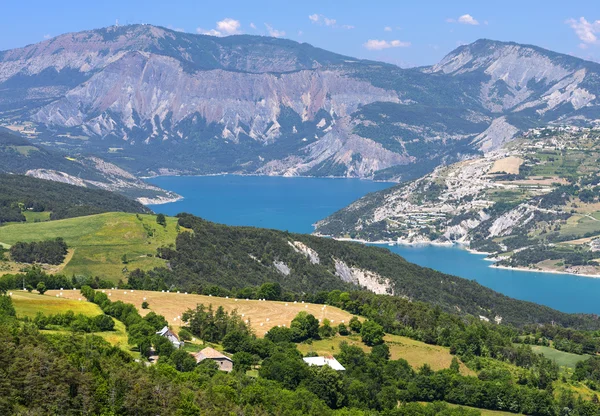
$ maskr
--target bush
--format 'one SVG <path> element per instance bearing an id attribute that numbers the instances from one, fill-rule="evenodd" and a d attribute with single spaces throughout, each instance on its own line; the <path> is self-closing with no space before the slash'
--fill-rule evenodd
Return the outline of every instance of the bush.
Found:
<path id="1" fill-rule="evenodd" d="M 141 306 L 143 310 L 144 309 L 148 309 L 149 307 L 149 303 L 147 301 L 143 301 Z"/>

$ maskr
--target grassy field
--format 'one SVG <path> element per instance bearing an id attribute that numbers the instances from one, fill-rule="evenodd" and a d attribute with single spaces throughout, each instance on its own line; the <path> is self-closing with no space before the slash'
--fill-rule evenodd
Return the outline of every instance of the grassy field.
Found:
<path id="1" fill-rule="evenodd" d="M 101 309 L 95 304 L 85 301 L 81 296 L 79 291 L 63 291 L 63 297 L 55 297 L 61 291 L 57 291 L 54 295 L 40 295 L 36 293 L 30 293 L 22 291 L 13 291 L 11 297 L 18 316 L 21 317 L 34 317 L 38 311 L 48 315 L 53 314 L 64 313 L 71 310 L 75 313 L 80 313 L 89 316 L 95 316 L 103 313 Z M 81 302 L 77 299 L 82 298 Z M 68 298 L 67 295 L 73 295 Z"/>
<path id="2" fill-rule="evenodd" d="M 600 233 L 600 220 L 595 219 L 585 215 L 576 214 L 567 219 L 567 223 L 561 227 L 560 232 L 561 235 L 583 235 L 589 232 Z"/>
<path id="3" fill-rule="evenodd" d="M 446 403 L 449 407 L 456 408 L 460 407 L 466 409 L 476 410 L 480 412 L 482 416 L 518 416 L 523 414 L 510 413 L 512 412 L 499 411 L 483 409 L 475 408 L 467 406 L 461 406 L 454 404 L 450 403 Z M 422 404 L 427 404 L 424 402 L 419 402 Z"/>
<path id="4" fill-rule="evenodd" d="M 39 312 L 49 315 L 53 314 L 64 313 L 70 310 L 76 314 L 80 313 L 89 316 L 95 316 L 103 313 L 99 306 L 92 303 L 88 302 L 80 295 L 79 291 L 68 291 L 64 290 L 62 296 L 56 297 L 55 295 L 61 293 L 57 290 L 55 293 L 42 295 L 20 291 L 13 291 L 11 297 L 18 317 L 33 317 Z M 139 357 L 139 352 L 131 350 L 133 346 L 129 345 L 125 325 L 121 322 L 113 318 L 115 325 L 114 331 L 98 332 L 93 334 L 101 337 L 111 344 L 120 348 L 130 353 L 135 357 Z M 69 334 L 70 330 L 43 330 L 42 332 L 50 334 Z"/>
<path id="5" fill-rule="evenodd" d="M 281 325 L 289 326 L 293 318 L 302 310 L 312 314 L 319 319 L 329 319 L 334 326 L 343 321 L 348 323 L 352 315 L 338 308 L 316 304 L 251 300 L 215 297 L 180 293 L 169 293 L 146 291 L 105 290 L 112 301 L 121 301 L 135 305 L 143 316 L 151 310 L 163 316 L 175 327 L 181 326 L 182 322 L 179 317 L 189 308 L 195 308 L 199 303 L 207 306 L 212 303 L 214 309 L 221 305 L 227 311 L 237 310 L 244 319 L 249 319 L 252 328 L 258 336 L 264 336 L 265 332 L 274 326 Z M 64 297 L 75 300 L 82 296 L 77 291 L 63 292 Z M 140 309 L 144 298 L 149 304 L 150 309 Z M 58 291 L 47 291 L 50 296 L 56 295 Z"/>
<path id="6" fill-rule="evenodd" d="M 531 347 L 534 352 L 541 353 L 548 358 L 556 362 L 559 366 L 574 369 L 577 363 L 578 362 L 587 359 L 590 355 L 579 355 L 561 351 L 555 349 L 550 347 L 540 346 L 533 346 Z"/>
<path id="7" fill-rule="evenodd" d="M 37 241 L 62 237 L 73 251 L 73 255 L 62 271 L 68 275 L 78 275 L 97 276 L 115 281 L 125 276 L 123 270 L 126 266 L 130 270 L 137 268 L 147 270 L 164 264 L 164 260 L 154 257 L 157 247 L 174 243 L 177 232 L 177 218 L 167 218 L 167 226 L 163 227 L 157 224 L 154 215 L 139 215 L 124 213 L 108 213 L 96 215 L 48 222 L 17 224 L 0 227 L 0 242 L 9 245 L 19 241 Z M 127 256 L 128 263 L 124 264 L 122 260 L 123 255 Z"/>
<path id="8" fill-rule="evenodd" d="M 24 211 L 23 214 L 25 216 L 27 224 L 28 223 L 33 223 L 38 222 L 49 221 L 50 219 L 51 212 L 40 212 Z"/>
<path id="9" fill-rule="evenodd" d="M 428 364 L 435 371 L 449 368 L 453 357 L 450 353 L 448 348 L 431 345 L 405 337 L 387 334 L 384 339 L 390 349 L 391 359 L 404 359 L 415 369 L 421 368 L 424 364 Z M 312 344 L 298 344 L 298 349 L 305 355 L 308 353 L 315 353 L 319 355 L 333 355 L 339 353 L 339 345 L 342 341 L 346 341 L 350 345 L 358 346 L 368 353 L 371 349 L 360 341 L 360 336 L 356 334 L 346 336 L 336 336 L 332 338 L 312 342 Z M 474 372 L 461 363 L 461 373 L 465 375 L 474 375 Z"/>

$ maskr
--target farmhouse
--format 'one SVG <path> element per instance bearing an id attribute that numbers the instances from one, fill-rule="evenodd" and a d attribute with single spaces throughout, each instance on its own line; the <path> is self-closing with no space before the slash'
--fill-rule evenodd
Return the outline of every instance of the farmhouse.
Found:
<path id="1" fill-rule="evenodd" d="M 172 343 L 175 348 L 179 349 L 179 348 L 183 347 L 184 343 L 183 341 L 180 341 L 176 334 L 169 329 L 167 325 L 164 328 L 157 332 L 155 333 L 158 335 L 166 338 Z"/>
<path id="2" fill-rule="evenodd" d="M 228 357 L 222 354 L 218 351 L 212 348 L 208 347 L 193 355 L 194 356 L 198 364 L 206 359 L 214 360 L 218 365 L 220 370 L 224 371 L 229 372 L 233 370 L 233 361 Z"/>
<path id="3" fill-rule="evenodd" d="M 333 357 L 306 357 L 302 359 L 310 366 L 322 366 L 327 365 L 333 369 L 337 371 L 342 371 L 346 369 Z"/>

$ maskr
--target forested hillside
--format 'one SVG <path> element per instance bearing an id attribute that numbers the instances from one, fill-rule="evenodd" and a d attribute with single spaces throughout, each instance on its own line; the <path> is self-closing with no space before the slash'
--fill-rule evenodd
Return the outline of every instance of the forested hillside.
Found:
<path id="1" fill-rule="evenodd" d="M 178 195 L 172 192 L 163 190 L 140 180 L 126 171 L 97 157 L 69 154 L 47 148 L 35 139 L 29 140 L 17 133 L 4 128 L 0 126 L 0 173 L 6 173 L 31 176 L 94 189 L 100 189 L 114 191 L 132 198 L 139 198 L 144 201 L 156 199 L 160 201 L 176 199 Z"/>
<path id="2" fill-rule="evenodd" d="M 565 326 L 596 329 L 600 324 L 594 317 L 565 314 L 541 305 L 513 299 L 471 281 L 418 266 L 383 248 L 365 246 L 361 244 L 271 230 L 243 227 L 233 227 L 212 223 L 188 214 L 180 214 L 179 225 L 194 231 L 180 233 L 177 237 L 176 246 L 159 248 L 159 256 L 167 260 L 169 266 L 148 272 L 134 271 L 129 278 L 129 285 L 136 289 L 162 290 L 171 288 L 209 294 L 212 287 L 219 287 L 232 292 L 247 287 L 269 282 L 278 282 L 286 292 L 305 293 L 364 287 L 381 294 L 390 294 L 410 300 L 417 300 L 436 305 L 449 312 L 482 316 L 493 321 L 522 325 L 529 323 L 558 323 Z"/>
<path id="3" fill-rule="evenodd" d="M 56 182 L 19 175 L 0 174 L 0 224 L 7 222 L 26 222 L 25 212 L 47 212 L 50 219 L 61 219 L 108 212 L 150 213 L 151 211 L 138 202 L 121 195 L 112 192 L 99 189 L 92 189 Z"/>

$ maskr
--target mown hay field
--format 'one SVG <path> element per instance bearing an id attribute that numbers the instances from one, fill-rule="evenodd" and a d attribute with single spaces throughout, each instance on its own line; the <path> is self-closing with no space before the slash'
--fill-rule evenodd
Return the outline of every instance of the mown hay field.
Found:
<path id="1" fill-rule="evenodd" d="M 238 299 L 189 294 L 131 290 L 103 290 L 109 295 L 111 300 L 134 304 L 143 316 L 151 311 L 164 316 L 171 326 L 178 327 L 184 325 L 180 318 L 187 309 L 193 309 L 199 304 L 212 305 L 215 310 L 221 305 L 228 312 L 235 310 L 242 316 L 244 320 L 248 319 L 250 324 L 256 335 L 262 337 L 271 327 L 284 325 L 289 326 L 293 318 L 301 311 L 305 311 L 322 320 L 329 319 L 333 325 L 337 325 L 343 321 L 347 324 L 353 315 L 338 308 L 318 304 Z M 81 297 L 78 291 L 63 291 L 63 297 L 76 300 Z M 142 309 L 141 305 L 145 301 L 149 303 L 149 309 Z M 55 296 L 59 291 L 48 291 L 49 296 Z"/>

